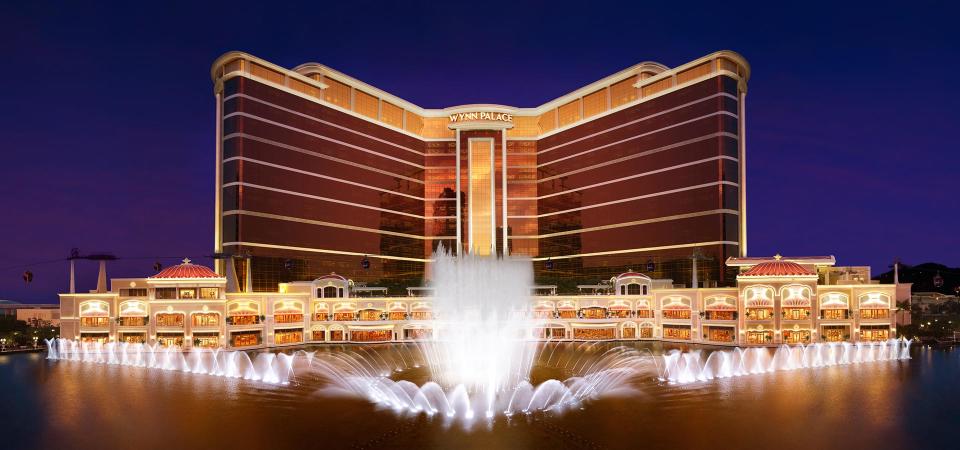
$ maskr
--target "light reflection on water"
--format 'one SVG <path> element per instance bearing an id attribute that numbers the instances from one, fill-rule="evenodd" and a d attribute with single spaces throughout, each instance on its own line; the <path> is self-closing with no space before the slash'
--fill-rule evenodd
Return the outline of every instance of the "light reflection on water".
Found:
<path id="1" fill-rule="evenodd" d="M 128 367 L 45 360 L 38 354 L 0 356 L 0 420 L 6 448 L 172 448 L 258 448 L 309 447 L 323 443 L 325 448 L 451 448 L 581 448 L 591 446 L 613 448 L 918 448 L 949 444 L 946 434 L 960 423 L 951 412 L 960 399 L 960 352 L 915 348 L 912 360 L 771 373 L 678 386 L 659 383 L 653 378 L 636 380 L 638 395 L 599 399 L 564 415 L 498 419 L 488 428 L 468 433 L 417 417 L 400 417 L 357 399 L 332 398 L 316 394 L 321 386 L 306 379 L 288 386 L 273 386 L 255 382 Z M 558 348 L 551 362 L 572 360 L 584 352 Z M 416 370 L 394 375 L 415 379 L 427 377 L 425 372 Z M 657 344 L 635 344 L 658 353 L 673 347 Z M 534 377 L 552 377 L 557 369 L 536 368 Z M 389 347 L 371 346 L 362 350 L 377 355 Z"/>

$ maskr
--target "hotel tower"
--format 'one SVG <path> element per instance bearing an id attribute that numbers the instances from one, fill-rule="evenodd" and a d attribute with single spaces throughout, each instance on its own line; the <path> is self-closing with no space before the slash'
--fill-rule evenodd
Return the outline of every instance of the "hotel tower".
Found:
<path id="1" fill-rule="evenodd" d="M 651 62 L 638 64 L 535 107 L 475 104 L 428 110 L 321 64 L 307 63 L 289 70 L 245 53 L 230 52 L 217 59 L 212 68 L 217 114 L 215 251 L 244 257 L 232 260 L 241 279 L 250 279 L 253 291 L 274 291 L 280 282 L 313 279 L 332 272 L 400 292 L 405 287 L 421 285 L 428 275 L 431 255 L 438 248 L 489 255 L 521 255 L 532 259 L 538 282 L 559 285 L 562 292 L 633 270 L 674 283 L 707 287 L 735 285 L 737 268 L 723 265 L 727 258 L 746 255 L 744 104 L 749 65 L 735 52 L 719 51 L 674 68 Z"/>

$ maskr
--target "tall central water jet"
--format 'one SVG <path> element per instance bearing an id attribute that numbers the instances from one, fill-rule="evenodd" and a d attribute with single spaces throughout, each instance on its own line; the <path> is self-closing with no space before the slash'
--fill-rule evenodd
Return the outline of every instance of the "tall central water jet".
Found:
<path id="1" fill-rule="evenodd" d="M 530 288 L 533 284 L 532 265 L 529 260 L 469 255 L 458 257 L 442 250 L 434 255 L 432 283 L 435 293 L 435 306 L 434 339 L 422 346 L 434 379 L 448 390 L 461 385 L 475 399 L 485 399 L 487 415 L 492 414 L 497 393 L 514 388 L 528 379 L 538 344 L 531 339 L 534 322 L 530 317 Z"/>

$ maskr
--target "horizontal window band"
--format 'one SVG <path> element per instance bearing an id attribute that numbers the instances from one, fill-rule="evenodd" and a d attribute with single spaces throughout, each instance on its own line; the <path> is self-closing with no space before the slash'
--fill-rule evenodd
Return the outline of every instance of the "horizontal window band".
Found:
<path id="1" fill-rule="evenodd" d="M 242 117 L 258 121 L 273 126 L 289 130 L 349 148 L 367 153 L 379 157 L 411 166 L 420 169 L 424 169 L 423 165 L 385 154 L 356 145 L 345 142 L 295 127 L 277 122 L 250 114 L 243 112 L 235 112 L 223 116 L 223 121 L 232 117 Z"/>
<path id="2" fill-rule="evenodd" d="M 247 210 L 230 210 L 223 213 L 224 217 L 232 215 L 244 216 L 248 216 L 306 224 L 320 226 L 387 235 L 423 240 L 438 239 L 436 240 L 451 239 L 456 239 L 456 236 L 440 236 L 430 237 L 390 231 L 330 222 L 266 213 Z M 452 215 L 449 219 L 456 219 Z M 440 217 L 435 218 L 440 220 Z"/>
<path id="3" fill-rule="evenodd" d="M 577 153 L 561 157 L 557 159 L 542 163 L 538 163 L 538 168 L 564 161 L 597 151 L 644 137 L 659 133 L 696 122 L 705 119 L 718 116 L 727 116 L 738 119 L 738 115 L 727 111 L 718 111 L 706 115 L 669 125 L 665 127 L 640 134 L 634 135 L 624 139 L 588 149 Z"/>
<path id="4" fill-rule="evenodd" d="M 388 145 L 422 156 L 427 156 L 427 154 L 374 136 L 354 130 L 344 126 L 340 125 L 293 110 L 266 101 L 252 96 L 241 93 L 237 93 L 224 98 L 224 102 L 236 98 L 244 98 L 292 114 L 300 116 L 319 123 L 333 127 Z"/>
<path id="5" fill-rule="evenodd" d="M 232 182 L 223 184 L 223 188 L 237 186 L 248 188 L 258 189 L 312 199 L 372 210 L 416 218 L 421 219 L 426 219 L 426 216 L 392 210 L 341 200 L 293 191 L 276 188 L 243 182 Z"/>
<path id="6" fill-rule="evenodd" d="M 233 246 L 243 246 L 317 253 L 323 253 L 353 256 L 363 256 L 381 259 L 429 263 L 433 259 L 401 257 L 355 252 L 280 245 L 238 241 L 222 243 L 224 247 Z M 738 246 L 739 243 L 732 241 L 713 241 L 709 242 L 702 242 L 661 246 L 629 249 L 569 255 L 562 255 L 546 257 L 539 257 L 529 258 L 533 261 L 538 261 L 570 259 L 584 257 L 612 255 L 655 251 L 716 245 L 725 245 Z"/>
<path id="7" fill-rule="evenodd" d="M 545 261 L 549 259 L 554 260 L 570 259 L 584 257 L 614 255 L 632 253 L 637 253 L 664 250 L 698 247 L 716 245 L 727 245 L 738 246 L 740 243 L 733 241 L 711 241 L 709 242 L 703 242 L 669 245 L 619 250 L 567 255 L 563 255 L 544 257 L 536 257 L 531 259 L 534 261 Z"/>
<path id="8" fill-rule="evenodd" d="M 721 97 L 727 97 L 734 100 L 738 100 L 737 96 L 724 92 L 704 97 L 666 110 L 656 112 L 656 113 L 615 126 L 566 142 L 560 143 L 553 146 L 542 149 L 538 149 L 537 154 L 541 154 L 607 133 L 613 131 L 639 123 L 663 115 L 668 114 L 699 103 Z"/>
<path id="9" fill-rule="evenodd" d="M 543 199 L 594 188 L 620 182 L 644 177 L 657 174 L 710 162 L 726 160 L 737 162 L 739 159 L 724 155 L 707 158 L 676 165 L 628 176 L 596 183 L 577 188 L 570 189 L 545 195 L 538 196 L 537 199 Z"/>
<path id="10" fill-rule="evenodd" d="M 648 150 L 634 154 L 621 157 L 593 165 L 580 168 L 567 172 L 538 179 L 538 183 L 550 181 L 575 174 L 584 172 L 599 168 L 617 164 L 633 159 L 640 158 L 665 151 L 708 140 L 720 137 L 725 137 L 737 140 L 737 135 L 727 132 L 717 132 L 703 136 Z"/>
<path id="11" fill-rule="evenodd" d="M 234 246 L 242 246 L 263 248 L 296 251 L 314 253 L 322 253 L 352 256 L 357 256 L 389 260 L 417 262 L 431 262 L 432 260 L 428 259 L 392 256 L 368 253 L 355 252 L 325 249 L 281 245 L 239 241 L 234 242 L 226 242 L 222 244 L 223 247 Z"/>
<path id="12" fill-rule="evenodd" d="M 281 148 L 303 154 L 355 167 L 377 173 L 394 177 L 421 184 L 424 184 L 423 180 L 418 179 L 398 174 L 381 169 L 365 165 L 344 159 L 328 155 L 311 150 L 305 149 L 291 145 L 268 139 L 246 133 L 231 133 L 223 137 L 224 142 L 230 139 L 238 138 L 239 139 L 246 139 Z"/>
<path id="13" fill-rule="evenodd" d="M 508 219 L 513 218 L 536 218 L 547 217 L 560 214 L 585 210 L 605 206 L 649 198 L 659 196 L 672 194 L 690 190 L 700 189 L 705 188 L 724 185 L 739 187 L 737 183 L 725 181 L 714 182 L 680 188 L 648 194 L 622 199 L 616 200 L 559 211 L 529 216 L 508 216 Z"/>
<path id="14" fill-rule="evenodd" d="M 510 239 L 544 239 L 554 237 L 614 229 L 676 220 L 722 214 L 739 215 L 738 211 L 730 209 L 716 209 L 713 210 L 667 216 L 621 223 L 572 230 L 539 235 L 509 236 Z M 513 217 L 508 217 L 508 220 Z"/>
<path id="15" fill-rule="evenodd" d="M 374 190 L 380 192 L 401 196 L 422 201 L 423 198 L 408 194 L 402 193 L 392 190 L 370 186 L 370 185 L 319 174 L 312 172 L 281 165 L 258 160 L 256 159 L 239 156 L 224 159 L 224 163 L 236 160 L 242 161 L 297 173 L 313 177 L 346 184 L 353 186 Z"/>

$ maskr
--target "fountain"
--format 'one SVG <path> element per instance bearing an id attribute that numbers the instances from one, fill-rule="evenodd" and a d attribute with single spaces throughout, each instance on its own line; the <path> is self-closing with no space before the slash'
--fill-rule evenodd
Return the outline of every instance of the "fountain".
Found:
<path id="1" fill-rule="evenodd" d="M 435 290 L 433 338 L 413 345 L 396 345 L 373 350 L 363 346 L 327 352 L 298 350 L 291 353 L 252 352 L 217 349 L 195 349 L 188 351 L 156 344 L 80 342 L 66 339 L 47 340 L 49 359 L 149 368 L 284 384 L 313 378 L 324 382 L 324 391 L 360 397 L 403 414 L 423 414 L 470 426 L 482 418 L 539 412 L 560 412 L 604 395 L 619 395 L 632 388 L 634 380 L 645 377 L 669 384 L 682 384 L 777 371 L 909 359 L 910 341 L 893 339 L 882 343 L 820 343 L 793 346 L 783 345 L 774 351 L 761 347 L 711 351 L 672 351 L 660 355 L 619 345 L 597 354 L 598 344 L 576 344 L 575 358 L 564 360 L 554 355 L 557 345 L 537 343 L 533 338 L 533 330 L 541 324 L 531 316 L 528 287 L 533 284 L 532 266 L 528 260 L 474 256 L 455 257 L 441 250 L 434 258 L 432 284 Z M 553 367 L 570 376 L 564 379 L 547 379 L 535 385 L 530 373 L 534 367 Z M 426 369 L 429 379 L 420 385 L 398 376 L 410 370 Z"/>

